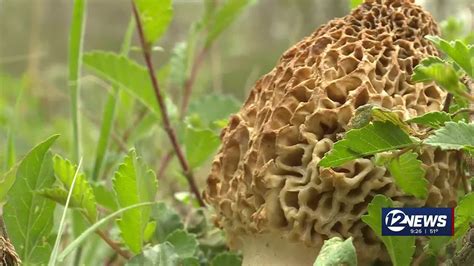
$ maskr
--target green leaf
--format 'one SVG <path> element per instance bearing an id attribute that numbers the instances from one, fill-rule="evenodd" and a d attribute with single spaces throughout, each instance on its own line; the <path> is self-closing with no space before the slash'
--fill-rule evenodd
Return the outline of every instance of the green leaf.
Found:
<path id="1" fill-rule="evenodd" d="M 474 149 L 474 124 L 472 123 L 468 124 L 462 121 L 457 122 L 447 122 L 444 127 L 438 129 L 427 139 L 426 139 L 425 143 L 432 146 L 437 146 L 444 150 L 449 150 Z"/>
<path id="2" fill-rule="evenodd" d="M 62 235 L 63 234 L 67 211 L 73 198 L 74 191 L 76 188 L 77 181 L 79 176 L 79 171 L 82 165 L 82 157 L 79 162 L 79 164 L 76 168 L 69 186 L 68 189 L 65 204 L 64 203 L 65 208 L 64 208 L 58 228 L 56 239 L 53 248 L 48 264 L 48 266 L 54 266 L 57 262 L 57 258 L 59 250 L 59 246 Z M 57 158 L 56 156 L 55 159 Z"/>
<path id="3" fill-rule="evenodd" d="M 136 154 L 135 150 L 131 150 L 126 157 L 115 174 L 113 180 L 113 187 L 117 197 L 118 204 L 121 208 L 140 203 L 154 201 L 157 190 L 157 184 L 155 175 Z M 151 207 L 145 207 L 140 209 L 136 209 L 125 212 L 117 222 L 121 233 L 122 238 L 127 246 L 135 253 L 139 253 L 142 249 L 144 244 L 144 234 L 151 217 Z"/>
<path id="4" fill-rule="evenodd" d="M 206 126 L 208 126 L 215 122 L 223 119 L 227 119 L 231 114 L 237 112 L 240 107 L 240 103 L 234 97 L 226 95 L 216 93 L 212 93 L 203 96 L 191 102 L 189 107 L 188 114 L 190 116 L 197 114 L 202 120 Z"/>
<path id="5" fill-rule="evenodd" d="M 170 70 L 169 76 L 171 84 L 181 87 L 184 85 L 187 76 L 188 62 L 188 46 L 186 42 L 180 42 L 175 45 L 173 49 L 171 57 L 169 63 Z"/>
<path id="6" fill-rule="evenodd" d="M 172 0 L 162 0 L 158 1 L 154 0 L 134 0 L 140 15 L 140 18 L 142 23 L 145 36 L 147 42 L 151 44 L 158 40 L 166 31 L 172 19 L 173 15 Z"/>
<path id="7" fill-rule="evenodd" d="M 120 209 L 113 213 L 105 217 L 97 222 L 91 226 L 85 231 L 71 242 L 58 257 L 58 262 L 62 262 L 66 256 L 67 256 L 73 251 L 81 245 L 84 240 L 94 233 L 98 229 L 103 225 L 107 223 L 112 219 L 121 214 L 130 210 L 134 210 L 134 209 L 146 207 L 157 204 L 157 202 L 146 202 L 132 205 L 125 208 Z"/>
<path id="8" fill-rule="evenodd" d="M 474 193 L 471 192 L 463 197 L 459 202 L 455 210 L 455 238 L 461 237 L 467 232 L 470 227 L 470 223 L 474 223 Z"/>
<path id="9" fill-rule="evenodd" d="M 378 153 L 407 147 L 415 143 L 402 129 L 389 122 L 380 122 L 376 121 L 360 129 L 354 129 L 347 132 L 345 138 L 335 143 L 333 149 L 328 153 L 324 157 L 320 162 L 320 166 L 327 167 L 335 167 L 343 164 L 349 161 L 366 156 L 372 155 Z"/>
<path id="10" fill-rule="evenodd" d="M 448 244 L 451 239 L 451 237 L 449 236 L 430 236 L 429 239 L 429 241 L 425 249 L 428 252 L 426 253 L 436 256 L 441 255 L 443 254 L 440 254 L 444 247 Z"/>
<path id="11" fill-rule="evenodd" d="M 241 257 L 234 253 L 228 252 L 222 252 L 214 257 L 211 261 L 211 266 L 240 266 L 242 265 L 242 261 Z"/>
<path id="12" fill-rule="evenodd" d="M 191 167 L 195 168 L 202 165 L 216 150 L 220 143 L 219 137 L 212 131 L 208 129 L 197 129 L 193 127 L 188 126 L 186 129 L 184 144 L 187 158 Z"/>
<path id="13" fill-rule="evenodd" d="M 356 129 L 361 128 L 369 124 L 372 120 L 372 109 L 376 106 L 372 104 L 367 104 L 361 106 L 356 109 L 355 114 L 351 120 L 350 123 L 350 127 Z"/>
<path id="14" fill-rule="evenodd" d="M 397 114 L 385 108 L 371 104 L 367 104 L 357 108 L 354 116 L 351 121 L 351 127 L 356 129 L 361 128 L 367 125 L 373 121 L 386 122 L 390 122 L 395 125 L 399 127 L 409 134 L 412 130 L 407 123 L 400 118 Z"/>
<path id="15" fill-rule="evenodd" d="M 71 117 L 73 145 L 72 157 L 75 161 L 79 160 L 79 156 L 81 153 L 79 119 L 79 97 L 81 85 L 81 79 L 80 79 L 82 70 L 83 56 L 84 30 L 85 26 L 87 6 L 87 0 L 74 0 L 74 4 L 72 17 L 69 34 L 68 53 L 68 82 L 70 97 L 71 113 Z"/>
<path id="16" fill-rule="evenodd" d="M 153 212 L 152 216 L 159 226 L 156 227 L 155 234 L 158 242 L 164 242 L 169 234 L 173 232 L 178 229 L 183 229 L 184 227 L 183 223 L 181 222 L 181 218 L 176 211 L 170 208 L 164 203 L 160 202 L 153 208 Z"/>
<path id="17" fill-rule="evenodd" d="M 189 257 L 187 258 L 183 258 L 182 261 L 182 265 L 185 266 L 199 266 L 201 265 L 199 259 L 195 257 Z"/>
<path id="18" fill-rule="evenodd" d="M 111 82 L 117 86 L 125 90 L 140 101 L 152 111 L 158 117 L 160 117 L 160 113 L 148 72 L 146 68 L 131 60 L 123 56 L 114 53 L 99 51 L 96 51 L 84 54 L 83 59 L 85 65 L 96 73 L 101 77 Z"/>
<path id="19" fill-rule="evenodd" d="M 444 52 L 448 56 L 472 78 L 474 78 L 474 67 L 472 59 L 474 58 L 474 46 L 469 46 L 465 45 L 462 41 L 458 40 L 453 41 L 449 42 L 437 36 L 426 36 L 425 38 L 429 40 L 435 44 L 437 48 Z"/>
<path id="20" fill-rule="evenodd" d="M 214 16 L 210 19 L 209 24 L 208 34 L 206 42 L 206 46 L 210 46 L 215 39 L 227 28 L 232 24 L 245 9 L 256 2 L 256 0 L 227 0 L 216 12 Z"/>
<path id="21" fill-rule="evenodd" d="M 174 246 L 176 253 L 182 258 L 191 257 L 196 253 L 198 245 L 199 244 L 195 236 L 181 229 L 178 229 L 172 233 L 167 237 L 166 241 L 170 243 Z"/>
<path id="22" fill-rule="evenodd" d="M 357 7 L 363 3 L 363 0 L 350 0 L 350 5 L 351 9 L 357 8 Z"/>
<path id="23" fill-rule="evenodd" d="M 440 59 L 435 57 L 429 57 L 422 60 L 414 69 L 412 77 L 412 81 L 417 82 L 429 82 L 434 81 L 440 86 L 448 92 L 460 98 L 468 98 L 467 90 L 464 84 L 459 81 L 460 76 L 451 64 L 448 64 Z"/>
<path id="24" fill-rule="evenodd" d="M 439 128 L 445 124 L 447 122 L 452 121 L 451 117 L 448 113 L 444 112 L 429 112 L 420 116 L 407 120 L 408 123 L 414 123 L 422 125 L 428 126 L 435 129 Z"/>
<path id="25" fill-rule="evenodd" d="M 20 163 L 17 172 L 16 179 L 9 193 L 6 205 L 4 207 L 4 216 L 5 224 L 8 229 L 9 236 L 19 255 L 25 265 L 32 264 L 42 264 L 47 263 L 52 249 L 51 245 L 48 241 L 54 222 L 54 217 L 55 203 L 38 195 L 35 191 L 49 187 L 54 183 L 53 165 L 52 164 L 51 155 L 48 151 L 59 135 L 54 135 L 32 149 L 24 158 Z"/>
<path id="26" fill-rule="evenodd" d="M 7 194 L 13 185 L 15 181 L 16 178 L 17 166 L 14 165 L 11 169 L 1 175 L 0 176 L 0 203 L 4 201 Z"/>
<path id="27" fill-rule="evenodd" d="M 165 242 L 146 249 L 144 249 L 142 253 L 132 258 L 127 264 L 128 265 L 153 266 L 157 265 L 162 266 L 173 266 L 180 265 L 180 259 L 173 245 L 168 242 Z"/>
<path id="28" fill-rule="evenodd" d="M 368 207 L 368 214 L 363 216 L 362 217 L 363 222 L 370 226 L 371 228 L 376 234 L 383 242 L 390 256 L 392 264 L 395 266 L 403 266 L 410 265 L 411 260 L 415 250 L 415 236 L 381 236 L 382 216 L 382 208 L 393 207 L 393 203 L 390 199 L 385 196 L 381 195 L 376 195 L 371 202 Z"/>
<path id="29" fill-rule="evenodd" d="M 443 38 L 449 41 L 461 38 L 463 34 L 464 28 L 463 21 L 454 17 L 450 17 L 440 23 L 441 30 Z"/>
<path id="30" fill-rule="evenodd" d="M 83 173 L 80 173 L 77 177 L 74 189 L 73 188 L 72 195 L 70 205 L 81 209 L 81 212 L 87 217 L 90 222 L 95 222 L 97 219 L 97 213 L 96 202 L 94 194 L 92 188 L 88 182 L 87 179 Z M 64 192 L 66 192 L 66 196 L 70 188 L 77 168 L 77 166 L 72 164 L 69 160 L 64 159 L 58 155 L 55 155 L 53 159 L 55 173 L 57 178 L 61 183 L 64 187 Z"/>
<path id="31" fill-rule="evenodd" d="M 395 182 L 400 189 L 406 193 L 413 195 L 418 198 L 426 198 L 428 194 L 428 182 L 425 178 L 425 171 L 422 166 L 422 161 L 417 160 L 418 154 L 410 152 L 409 153 L 405 153 L 398 157 L 394 158 L 389 162 L 388 167 L 389 171 L 394 178 Z"/>
<path id="32" fill-rule="evenodd" d="M 94 194 L 96 199 L 97 203 L 110 210 L 116 211 L 118 207 L 117 204 L 115 200 L 115 196 L 113 192 L 107 188 L 105 184 L 102 183 L 92 184 Z"/>
<path id="33" fill-rule="evenodd" d="M 341 265 L 350 266 L 357 266 L 357 257 L 355 247 L 353 246 L 352 237 L 345 240 L 338 237 L 334 237 L 324 241 L 324 244 L 316 260 L 312 266 L 337 266 Z"/>

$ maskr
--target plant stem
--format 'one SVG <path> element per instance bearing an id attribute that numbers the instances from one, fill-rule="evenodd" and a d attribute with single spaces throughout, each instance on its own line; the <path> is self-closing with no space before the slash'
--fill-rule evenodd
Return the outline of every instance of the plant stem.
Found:
<path id="1" fill-rule="evenodd" d="M 119 245 L 108 237 L 104 232 L 100 230 L 95 230 L 96 234 L 100 236 L 114 251 L 123 257 L 128 260 L 131 259 L 131 254 L 130 254 L 126 251 L 122 250 Z"/>
<path id="2" fill-rule="evenodd" d="M 77 161 L 79 159 L 81 152 L 79 127 L 80 127 L 78 111 L 79 101 L 80 79 L 82 60 L 82 53 L 86 7 L 86 0 L 75 0 L 74 3 L 73 15 L 69 39 L 68 70 L 68 83 L 70 91 L 71 111 L 71 118 L 73 134 L 73 150 L 72 157 L 73 161 Z"/>
<path id="3" fill-rule="evenodd" d="M 453 98 L 453 95 L 450 93 L 448 93 L 446 97 L 445 102 L 443 107 L 443 111 L 447 113 L 449 113 L 449 109 Z"/>
<path id="4" fill-rule="evenodd" d="M 160 179 L 161 179 L 165 172 L 174 154 L 173 150 L 170 150 L 165 153 L 165 154 L 161 159 L 159 167 L 157 171 L 157 178 Z"/>
<path id="5" fill-rule="evenodd" d="M 155 70 L 152 62 L 150 44 L 146 42 L 144 34 L 143 28 L 137 8 L 133 0 L 132 1 L 132 6 L 141 45 L 143 54 L 147 67 L 154 91 L 156 99 L 159 105 L 164 129 L 168 136 L 177 156 L 182 169 L 192 192 L 195 196 L 201 206 L 205 206 L 204 202 L 202 198 L 188 163 L 179 144 L 174 130 L 171 126 L 165 102 L 155 75 Z"/>
<path id="6" fill-rule="evenodd" d="M 186 113 L 189 103 L 192 92 L 192 89 L 196 79 L 199 70 L 210 47 L 211 46 L 205 46 L 200 52 L 196 58 L 191 68 L 190 74 L 188 78 L 186 79 L 183 92 L 183 97 L 181 105 L 180 116 L 180 118 L 183 118 Z"/>

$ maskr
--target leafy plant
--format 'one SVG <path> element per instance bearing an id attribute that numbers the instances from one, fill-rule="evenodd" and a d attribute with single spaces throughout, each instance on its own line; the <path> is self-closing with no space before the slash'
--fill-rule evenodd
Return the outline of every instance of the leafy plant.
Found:
<path id="1" fill-rule="evenodd" d="M 62 138 L 54 156 L 49 150 L 59 136 L 53 136 L 34 147 L 23 159 L 16 163 L 14 123 L 10 127 L 7 139 L 6 159 L 0 179 L 0 203 L 6 202 L 3 211 L 6 228 L 12 242 L 25 265 L 38 264 L 96 265 L 107 259 L 113 264 L 206 265 L 241 265 L 241 256 L 228 251 L 221 232 L 209 222 L 208 212 L 196 208 L 191 202 L 205 207 L 193 175 L 207 162 L 220 143 L 218 132 L 229 115 L 238 110 L 240 103 L 230 96 L 215 92 L 195 97 L 193 91 L 199 69 L 214 42 L 254 1 L 229 0 L 217 5 L 206 1 L 202 17 L 195 23 L 185 41 L 177 44 L 170 59 L 160 63 L 159 70 L 155 70 L 153 56 L 164 48 L 156 46 L 167 31 L 173 19 L 173 1 L 133 0 L 130 11 L 132 18 L 127 27 L 120 52 L 104 51 L 83 51 L 87 0 L 75 0 L 69 38 L 68 85 L 70 96 L 71 118 L 63 124 L 71 124 L 72 139 Z M 97 121 L 81 103 L 81 98 L 90 97 L 87 90 L 88 84 L 82 73 L 82 63 L 94 76 L 93 81 L 109 89 L 104 93 L 95 91 L 93 96 L 100 100 L 105 96 L 101 120 Z M 139 146 L 150 135 L 157 139 L 160 147 L 156 149 L 160 157 L 155 161 Z M 175 195 L 186 194 L 187 202 L 178 202 L 179 212 L 170 202 Z M 129 57 L 129 51 L 139 51 L 144 55 L 145 65 Z M 179 190 L 167 195 L 168 189 L 158 190 L 162 183 L 171 190 L 178 184 Z M 55 224 L 55 209 L 60 209 L 62 214 L 59 224 Z M 96 155 L 91 158 L 83 148 L 91 146 Z M 179 182 L 184 175 L 191 194 Z M 17 108 L 21 93 L 19 89 L 13 110 Z M 159 165 L 156 176 L 149 163 Z M 171 90 L 181 86 L 182 93 L 178 95 Z M 0 120 L 3 126 L 8 124 L 2 113 Z M 64 151 L 69 151 L 71 156 L 63 157 Z M 80 157 L 84 165 L 77 166 Z M 133 46 L 137 40 L 140 47 Z M 135 28 L 138 39 L 134 39 Z M 33 109 L 39 106 L 28 106 Z"/>
<path id="2" fill-rule="evenodd" d="M 385 166 L 389 171 L 394 179 L 396 185 L 404 192 L 419 198 L 426 198 L 428 194 L 428 182 L 425 178 L 426 173 L 422 163 L 418 158 L 418 148 L 424 146 L 430 146 L 444 150 L 455 150 L 464 152 L 464 158 L 471 158 L 474 150 L 474 125 L 465 114 L 473 114 L 474 97 L 472 93 L 472 87 L 468 89 L 469 84 L 472 83 L 474 64 L 474 47 L 466 44 L 459 40 L 449 42 L 437 36 L 426 36 L 432 42 L 446 55 L 445 59 L 434 57 L 429 57 L 421 61 L 419 65 L 415 67 L 412 78 L 413 82 L 434 82 L 449 94 L 448 98 L 454 96 L 452 106 L 463 106 L 463 108 L 451 109 L 449 113 L 442 111 L 429 113 L 403 121 L 399 119 L 397 115 L 377 106 L 367 105 L 359 107 L 351 123 L 352 129 L 347 132 L 342 140 L 335 143 L 332 150 L 325 155 L 319 164 L 324 167 L 337 167 L 349 161 L 360 158 L 372 158 L 377 165 Z M 415 237 L 390 237 L 381 235 L 381 207 L 393 207 L 391 200 L 382 195 L 376 195 L 368 206 L 368 214 L 361 218 L 370 227 L 384 243 L 394 265 L 410 265 L 415 248 Z M 460 242 L 461 236 L 467 232 L 470 224 L 474 222 L 472 195 L 469 191 L 468 178 L 464 173 L 463 177 L 464 191 L 467 195 L 460 199 L 459 204 L 455 211 L 456 233 L 453 238 L 445 237 L 431 237 L 425 251 L 433 256 L 444 255 L 440 252 L 452 242 L 458 242 L 457 246 L 461 246 Z M 450 103 L 446 101 L 444 109 L 448 111 Z M 414 124 L 422 126 L 423 130 L 413 127 Z M 462 164 L 465 168 L 470 163 L 466 162 Z M 463 169 L 466 173 L 470 169 Z"/>

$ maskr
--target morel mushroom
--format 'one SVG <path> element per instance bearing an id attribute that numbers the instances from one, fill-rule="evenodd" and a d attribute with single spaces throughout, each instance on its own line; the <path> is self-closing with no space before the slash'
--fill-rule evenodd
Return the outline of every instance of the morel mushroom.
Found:
<path id="1" fill-rule="evenodd" d="M 324 240 L 336 236 L 344 238 L 353 237 L 360 265 L 365 265 L 375 261 L 387 262 L 389 258 L 382 243 L 361 219 L 374 195 L 383 194 L 402 206 L 454 206 L 456 199 L 455 193 L 459 182 L 458 153 L 423 148 L 418 158 L 423 161 L 429 186 L 429 195 L 425 200 L 404 194 L 396 185 L 387 169 L 376 165 L 369 159 L 358 159 L 334 169 L 318 167 L 319 161 L 331 148 L 339 136 L 349 129 L 349 123 L 357 108 L 366 104 L 374 104 L 394 111 L 403 119 L 442 109 L 446 93 L 434 84 L 413 83 L 410 78 L 414 67 L 425 57 L 438 55 L 437 49 L 423 36 L 439 34 L 438 29 L 432 17 L 412 0 L 367 0 L 347 17 L 332 20 L 285 52 L 275 68 L 257 82 L 240 111 L 231 117 L 228 125 L 221 134 L 222 146 L 212 165 L 211 173 L 208 178 L 205 199 L 216 208 L 216 221 L 243 250 L 245 265 L 312 265 Z"/>

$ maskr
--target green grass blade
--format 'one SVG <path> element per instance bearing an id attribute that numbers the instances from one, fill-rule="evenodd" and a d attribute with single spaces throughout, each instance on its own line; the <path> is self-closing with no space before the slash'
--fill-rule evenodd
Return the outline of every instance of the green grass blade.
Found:
<path id="1" fill-rule="evenodd" d="M 58 257 L 58 261 L 60 262 L 73 251 L 80 246 L 85 239 L 96 231 L 100 227 L 124 212 L 137 208 L 158 204 L 158 202 L 145 202 L 129 206 L 125 208 L 120 209 L 117 211 L 107 216 L 100 220 L 96 223 L 91 226 L 72 242 L 68 245 L 65 249 Z"/>
<path id="2" fill-rule="evenodd" d="M 115 115 L 115 111 L 117 102 L 117 93 L 115 90 L 112 92 L 110 92 L 104 109 L 101 128 L 97 148 L 95 161 L 92 176 L 92 180 L 98 180 L 103 163 L 106 156 L 107 149 L 109 142 L 110 136 L 111 130 L 112 132 L 113 123 Z"/>
<path id="3" fill-rule="evenodd" d="M 68 81 L 70 93 L 71 109 L 71 118 L 73 134 L 73 153 L 72 155 L 73 161 L 77 161 L 81 152 L 80 147 L 79 117 L 78 113 L 79 101 L 80 79 L 82 60 L 82 53 L 86 7 L 86 0 L 75 0 L 74 3 L 73 15 L 71 24 L 69 40 L 68 69 Z"/>
<path id="4" fill-rule="evenodd" d="M 55 242 L 48 265 L 49 266 L 54 266 L 57 259 L 59 249 L 59 245 L 61 237 L 64 227 L 65 220 L 72 194 L 78 174 L 82 164 L 82 158 L 81 158 L 78 165 L 72 181 L 71 186 L 69 190 L 63 213 L 61 219 L 57 235 Z"/>

